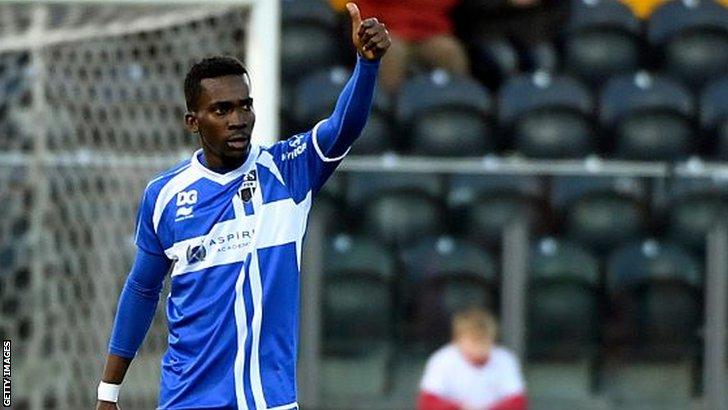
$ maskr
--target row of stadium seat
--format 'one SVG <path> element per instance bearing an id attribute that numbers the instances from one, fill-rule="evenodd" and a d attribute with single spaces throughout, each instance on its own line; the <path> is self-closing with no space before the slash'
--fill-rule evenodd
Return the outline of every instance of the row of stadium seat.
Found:
<path id="1" fill-rule="evenodd" d="M 716 76 L 724 74 L 728 63 L 728 9 L 713 1 L 695 1 L 683 0 L 668 2 L 655 11 L 645 26 L 619 1 L 599 1 L 581 0 L 574 2 L 568 25 L 564 33 L 564 67 L 586 79 L 598 82 L 625 70 L 633 70 L 651 63 L 678 77 L 690 85 L 699 85 Z"/>
<path id="2" fill-rule="evenodd" d="M 605 260 L 605 280 L 601 278 L 601 263 L 598 257 L 573 242 L 551 238 L 545 238 L 533 244 L 530 257 L 528 303 L 529 353 L 535 357 L 565 358 L 591 355 L 602 341 L 605 347 L 613 347 L 651 350 L 651 354 L 679 356 L 696 347 L 702 309 L 702 265 L 684 249 L 672 243 L 649 240 L 623 245 Z M 495 258 L 474 243 L 450 237 L 427 237 L 400 252 L 397 258 L 381 244 L 368 237 L 339 234 L 332 239 L 325 254 L 324 299 L 324 341 L 335 351 L 341 346 L 351 345 L 364 347 L 373 343 L 400 340 L 436 347 L 449 338 L 449 319 L 454 311 L 474 304 L 498 310 L 499 282 Z M 351 317 L 357 317 L 357 326 L 351 326 Z"/>
<path id="3" fill-rule="evenodd" d="M 725 106 L 728 60 L 728 9 L 712 1 L 667 3 L 655 13 L 646 28 L 618 1 L 573 1 L 571 16 L 557 48 L 563 49 L 562 61 L 549 69 L 563 68 L 563 74 L 518 75 L 517 68 L 505 74 L 506 80 L 496 98 L 473 80 L 454 77 L 446 73 L 422 74 L 409 80 L 395 103 L 380 95 L 369 123 L 355 150 L 358 154 L 376 154 L 392 150 L 406 154 L 461 156 L 516 152 L 533 158 L 578 158 L 593 154 L 640 160 L 679 160 L 694 154 L 728 159 L 728 142 Z M 347 74 L 333 54 L 340 55 L 336 44 L 337 16 L 323 3 L 315 1 L 289 3 L 284 13 L 283 36 L 292 40 L 282 51 L 284 82 L 283 112 L 286 134 L 306 129 L 329 113 Z M 335 67 L 321 71 L 309 63 L 312 59 Z M 474 74 L 478 75 L 481 58 L 474 58 Z M 650 43 L 655 52 L 646 52 L 641 43 Z M 470 47 L 477 53 L 484 52 L 477 44 Z M 657 74 L 640 72 L 641 67 Z M 693 100 L 700 94 L 699 107 Z M 318 53 L 332 53 L 315 58 Z M 649 60 L 660 64 L 645 64 Z"/>
<path id="4" fill-rule="evenodd" d="M 405 154 L 440 156 L 476 156 L 494 153 L 507 154 L 512 151 L 531 158 L 581 158 L 594 155 L 636 160 L 682 160 L 694 155 L 728 159 L 728 77 L 723 77 L 704 86 L 696 96 L 687 87 L 664 75 L 641 72 L 611 78 L 601 89 L 596 97 L 578 80 L 567 75 L 551 75 L 544 72 L 516 76 L 507 80 L 496 96 L 490 95 L 487 90 L 473 79 L 455 76 L 442 71 L 411 77 L 404 85 L 396 104 L 379 95 L 369 121 L 353 152 L 366 155 L 395 151 Z M 298 82 L 292 94 L 282 99 L 291 103 L 287 108 L 289 133 L 306 129 L 329 114 L 348 75 L 344 68 L 338 67 L 314 73 Z"/>
<path id="5" fill-rule="evenodd" d="M 634 71 L 641 67 L 656 68 L 654 64 L 681 78 L 688 84 L 697 85 L 724 73 L 728 64 L 728 9 L 713 1 L 674 1 L 666 3 L 656 11 L 645 25 L 623 4 L 615 0 L 596 1 L 588 0 L 571 1 L 571 12 L 559 43 L 563 51 L 563 60 L 559 65 L 592 83 L 598 83 L 615 74 Z M 287 2 L 283 10 L 282 66 L 284 79 L 289 81 L 308 73 L 314 68 L 311 60 L 323 65 L 340 63 L 340 46 L 337 42 L 340 25 L 337 15 L 320 0 Z M 489 52 L 490 40 L 476 38 L 469 47 L 474 55 L 475 73 L 479 63 L 487 59 L 477 54 Z M 490 60 L 498 60 L 498 56 L 491 56 Z"/>
<path id="6" fill-rule="evenodd" d="M 675 179 L 669 188 L 655 186 L 642 179 L 619 177 L 561 177 L 545 178 L 526 176 L 421 176 L 409 174 L 383 173 L 374 178 L 369 174 L 352 173 L 345 177 L 337 175 L 314 205 L 314 211 L 329 220 L 333 229 L 353 229 L 369 233 L 385 243 L 400 245 L 422 236 L 449 232 L 468 238 L 486 246 L 499 244 L 505 226 L 513 217 L 528 221 L 534 234 L 562 234 L 598 252 L 606 252 L 618 245 L 645 236 L 654 235 L 671 239 L 698 253 L 704 249 L 706 233 L 728 209 L 728 186 L 713 180 Z"/>

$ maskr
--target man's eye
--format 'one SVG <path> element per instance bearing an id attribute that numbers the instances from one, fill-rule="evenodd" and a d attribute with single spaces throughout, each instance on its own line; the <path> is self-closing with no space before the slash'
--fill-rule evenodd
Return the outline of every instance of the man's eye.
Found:
<path id="1" fill-rule="evenodd" d="M 223 115 L 227 113 L 228 109 L 223 107 L 218 107 L 214 109 L 214 113 L 218 115 Z"/>

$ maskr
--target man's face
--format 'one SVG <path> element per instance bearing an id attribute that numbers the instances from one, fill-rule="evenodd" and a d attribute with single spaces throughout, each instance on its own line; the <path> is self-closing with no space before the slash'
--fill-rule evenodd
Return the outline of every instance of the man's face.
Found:
<path id="1" fill-rule="evenodd" d="M 198 99 L 197 110 L 186 114 L 185 121 L 188 129 L 192 132 L 200 134 L 202 145 L 208 165 L 215 167 L 238 165 L 246 158 L 249 150 L 251 135 L 255 120 L 255 114 L 249 92 L 249 86 L 244 75 L 229 75 L 220 77 L 203 79 L 201 83 L 202 91 Z"/>
<path id="2" fill-rule="evenodd" d="M 455 344 L 463 355 L 472 363 L 480 365 L 484 364 L 488 359 L 492 350 L 493 342 L 490 338 L 477 337 L 470 335 L 461 335 L 455 338 Z"/>

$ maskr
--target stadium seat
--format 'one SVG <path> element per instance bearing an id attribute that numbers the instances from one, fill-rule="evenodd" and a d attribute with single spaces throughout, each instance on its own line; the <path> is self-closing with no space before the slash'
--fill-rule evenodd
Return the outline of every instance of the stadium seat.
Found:
<path id="1" fill-rule="evenodd" d="M 541 200 L 545 195 L 545 186 L 544 182 L 541 178 L 533 176 L 515 175 L 478 175 L 456 174 L 449 177 L 448 183 L 447 202 L 448 207 L 452 209 L 460 208 L 469 206 L 479 196 L 492 194 L 496 195 L 501 192 L 513 192 L 525 197 Z"/>
<path id="2" fill-rule="evenodd" d="M 396 109 L 396 116 L 401 132 L 407 133 L 410 139 L 408 147 L 412 154 L 436 156 L 472 156 L 483 155 L 493 149 L 493 135 L 489 120 L 492 103 L 487 90 L 474 80 L 466 77 L 461 77 L 442 70 L 436 70 L 428 74 L 423 74 L 410 79 L 402 86 Z"/>
<path id="3" fill-rule="evenodd" d="M 309 219 L 310 223 L 317 223 L 322 222 L 326 224 L 326 232 L 335 232 L 343 230 L 347 227 L 346 221 L 348 217 L 348 213 L 344 211 L 344 205 L 339 202 L 335 197 L 325 193 L 317 195 L 313 202 Z"/>
<path id="4" fill-rule="evenodd" d="M 534 358 L 571 359 L 588 356 L 595 350 L 599 326 L 599 307 L 596 290 L 599 283 L 599 262 L 588 250 L 576 244 L 552 238 L 543 238 L 533 246 L 529 263 L 528 318 L 528 346 L 529 356 Z"/>
<path id="5" fill-rule="evenodd" d="M 337 15 L 323 0 L 292 0 L 283 2 L 281 9 L 282 28 L 281 37 L 281 68 L 284 81 L 289 82 L 320 67 L 326 67 L 337 63 L 338 56 Z"/>
<path id="6" fill-rule="evenodd" d="M 532 218 L 543 210 L 544 186 L 540 178 L 531 176 L 503 175 L 455 175 L 450 177 L 447 198 L 448 215 L 451 219 L 458 232 L 482 244 L 489 245 L 499 242 L 505 226 L 512 218 L 521 216 L 529 218 L 532 228 L 538 231 L 545 227 L 549 221 L 541 218 Z"/>
<path id="7" fill-rule="evenodd" d="M 627 244 L 614 251 L 607 261 L 607 288 L 615 314 L 617 328 L 622 331 L 613 334 L 621 344 L 640 351 L 648 347 L 655 356 L 681 356 L 697 345 L 697 330 L 701 324 L 702 310 L 700 289 L 702 285 L 702 267 L 686 249 L 676 244 L 649 239 L 644 241 Z"/>
<path id="8" fill-rule="evenodd" d="M 591 84 L 597 85 L 614 75 L 637 70 L 640 64 L 640 39 L 641 29 L 639 20 L 634 16 L 626 5 L 616 1 L 574 0 L 572 4 L 571 14 L 564 35 L 564 68 Z"/>
<path id="9" fill-rule="evenodd" d="M 304 77 L 297 83 L 293 100 L 292 113 L 298 130 L 307 130 L 313 128 L 317 122 L 330 116 L 334 109 L 339 96 L 351 74 L 349 70 L 340 66 L 336 66 L 312 73 Z M 391 120 L 389 116 L 389 102 L 383 93 L 376 93 L 371 113 L 364 130 L 352 148 L 352 154 L 359 154 L 363 155 L 378 154 L 391 150 L 393 146 L 391 135 Z"/>
<path id="10" fill-rule="evenodd" d="M 717 159 L 728 160 L 728 103 L 728 76 L 724 76 L 708 84 L 704 87 L 700 97 L 700 124 L 704 139 L 708 139 L 708 150 L 712 152 Z"/>
<path id="11" fill-rule="evenodd" d="M 556 177 L 553 181 L 551 202 L 554 209 L 563 214 L 566 234 L 570 239 L 583 244 L 599 252 L 604 252 L 621 243 L 635 238 L 642 234 L 646 226 L 645 188 L 638 179 L 630 178 L 600 177 Z"/>
<path id="12" fill-rule="evenodd" d="M 515 75 L 519 72 L 519 56 L 517 50 L 509 40 L 501 38 L 476 38 L 470 46 L 471 65 L 473 74 L 478 80 L 492 90 L 498 89 L 503 82 L 508 78 Z"/>
<path id="13" fill-rule="evenodd" d="M 420 240 L 402 250 L 401 257 L 405 271 L 405 276 L 401 294 L 407 308 L 411 309 L 413 316 L 413 331 L 419 341 L 432 347 L 449 340 L 451 315 L 456 311 L 472 305 L 482 306 L 493 310 L 497 310 L 496 266 L 493 260 L 487 252 L 471 242 L 447 236 L 435 237 L 431 236 Z"/>
<path id="14" fill-rule="evenodd" d="M 398 191 L 385 191 L 370 199 L 364 208 L 363 226 L 365 232 L 374 235 L 379 240 L 391 245 L 405 245 L 423 236 L 430 235 L 440 232 L 443 228 L 440 204 L 432 197 L 420 191 L 396 190 Z"/>
<path id="15" fill-rule="evenodd" d="M 368 237 L 337 234 L 329 243 L 325 253 L 324 316 L 325 340 L 352 343 L 361 343 L 361 347 L 366 346 L 369 342 L 386 340 L 391 337 L 392 299 L 392 288 L 395 271 L 393 257 L 382 244 Z M 357 326 L 351 326 L 351 317 L 357 317 Z"/>
<path id="16" fill-rule="evenodd" d="M 698 86 L 711 79 L 728 74 L 728 9 L 713 1 L 672 1 L 666 3 L 656 10 L 649 21 L 648 38 L 652 47 L 658 50 L 664 70 L 680 78 L 688 84 Z"/>
<path id="17" fill-rule="evenodd" d="M 311 129 L 316 123 L 330 115 L 334 108 L 338 97 L 350 75 L 350 70 L 342 66 L 333 66 L 309 74 L 301 78 L 296 84 L 292 98 L 292 107 L 291 111 L 298 126 L 303 129 Z"/>
<path id="18" fill-rule="evenodd" d="M 392 341 L 394 310 L 393 297 L 394 258 L 380 243 L 367 237 L 340 234 L 333 237 L 325 251 L 325 270 L 323 292 L 323 355 L 321 363 L 324 395 L 368 394 L 382 394 L 386 386 L 387 367 L 392 353 Z M 352 318 L 356 318 L 356 325 L 352 326 Z M 351 391 L 352 383 L 357 389 Z"/>
<path id="19" fill-rule="evenodd" d="M 711 228 L 715 226 L 717 222 L 728 215 L 728 197 L 724 195 L 718 195 L 706 193 L 695 193 L 697 194 L 682 197 L 672 204 L 669 217 L 668 235 L 673 240 L 695 250 L 704 250 L 706 245 L 706 238 Z"/>
<path id="20" fill-rule="evenodd" d="M 460 214 L 459 229 L 466 237 L 483 245 L 496 248 L 501 242 L 504 230 L 509 223 L 516 219 L 526 221 L 530 228 L 539 231 L 546 221 L 541 217 L 543 213 L 542 204 L 533 198 L 526 197 L 514 191 L 502 191 L 500 192 L 480 195 L 468 206 L 461 209 Z"/>
<path id="21" fill-rule="evenodd" d="M 710 178 L 701 179 L 691 178 L 676 178 L 671 185 L 667 233 L 670 239 L 699 253 L 705 249 L 707 235 L 716 222 L 728 216 L 728 185 L 723 181 Z"/>
<path id="22" fill-rule="evenodd" d="M 525 75 L 512 78 L 504 84 L 499 93 L 498 123 L 501 128 L 513 141 L 504 145 L 511 146 L 524 155 L 535 158 L 582 158 L 596 149 L 596 142 L 590 119 L 593 109 L 593 102 L 589 91 L 575 79 L 565 76 L 553 76 L 544 72 L 538 72 L 532 75 Z"/>
<path id="23" fill-rule="evenodd" d="M 604 360 L 602 379 L 602 391 L 607 395 L 623 402 L 632 404 L 631 408 L 641 408 L 636 404 L 647 402 L 654 403 L 654 408 L 675 409 L 688 408 L 693 394 L 695 371 L 700 361 L 698 331 L 702 325 L 701 266 L 684 248 L 671 243 L 648 240 L 641 242 L 628 244 L 617 250 L 609 258 L 607 264 L 607 292 L 613 313 L 605 329 Z"/>
<path id="24" fill-rule="evenodd" d="M 614 139 L 614 155 L 620 158 L 636 160 L 661 160 L 666 161 L 683 159 L 695 152 L 696 138 L 691 124 L 694 113 L 694 107 L 692 95 L 684 86 L 664 76 L 640 72 L 634 75 L 618 76 L 607 82 L 601 93 L 599 119 L 605 133 Z"/>

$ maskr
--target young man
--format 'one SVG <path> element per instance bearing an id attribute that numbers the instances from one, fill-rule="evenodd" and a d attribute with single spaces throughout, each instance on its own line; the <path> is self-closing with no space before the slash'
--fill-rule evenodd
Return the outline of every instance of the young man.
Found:
<path id="1" fill-rule="evenodd" d="M 352 23 L 352 39 L 358 54 L 357 65 L 332 114 L 309 131 L 265 148 L 250 143 L 255 119 L 248 75 L 243 65 L 232 57 L 212 57 L 192 66 L 185 80 L 185 94 L 188 111 L 184 118 L 188 129 L 199 136 L 201 148 L 189 159 L 149 181 L 141 202 L 136 233 L 137 255 L 119 302 L 104 373 L 98 391 L 97 409 L 116 409 L 121 382 L 150 325 L 166 273 L 171 270 L 171 290 L 167 299 L 168 349 L 162 360 L 159 409 L 297 409 L 295 370 L 298 328 L 298 292 L 302 241 L 313 196 L 333 172 L 363 128 L 370 109 L 379 62 L 391 43 L 387 29 L 375 19 L 362 20 L 356 4 L 347 4 Z"/>
<path id="2" fill-rule="evenodd" d="M 497 323 L 489 312 L 474 308 L 456 314 L 453 319 L 453 341 L 435 352 L 428 361 L 420 387 L 421 391 L 418 400 L 418 410 L 525 410 L 527 405 L 524 385 L 518 360 L 510 351 L 495 344 L 497 333 Z"/>

